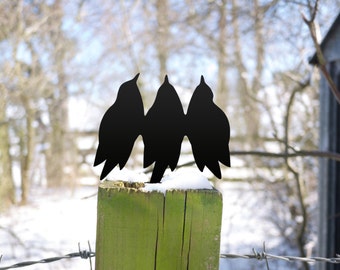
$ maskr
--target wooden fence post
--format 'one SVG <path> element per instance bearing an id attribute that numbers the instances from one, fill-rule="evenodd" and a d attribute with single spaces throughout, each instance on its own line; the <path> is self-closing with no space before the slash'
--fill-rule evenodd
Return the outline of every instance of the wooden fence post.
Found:
<path id="1" fill-rule="evenodd" d="M 221 223 L 222 215 L 222 195 L 216 190 L 179 190 L 167 191 L 165 195 L 158 192 L 144 192 L 137 188 L 127 187 L 121 182 L 106 181 L 100 184 L 98 195 L 96 254 L 96 270 L 118 269 L 123 270 L 173 270 L 177 269 L 196 270 L 218 269 L 219 261 Z"/>

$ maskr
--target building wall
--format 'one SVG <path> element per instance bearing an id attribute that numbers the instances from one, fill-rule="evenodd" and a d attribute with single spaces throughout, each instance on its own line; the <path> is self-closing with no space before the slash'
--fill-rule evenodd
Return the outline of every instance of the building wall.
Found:
<path id="1" fill-rule="evenodd" d="M 319 195 L 319 255 L 325 257 L 335 257 L 335 255 L 340 253 L 340 162 L 335 161 L 323 158 L 320 162 Z M 327 84 L 326 80 L 322 77 L 320 85 L 320 150 L 340 153 L 340 104 L 338 104 Z M 335 83 L 340 90 L 340 48 L 338 51 L 338 60 L 328 62 L 327 68 Z M 338 266 L 330 264 L 318 264 L 318 270 L 336 270 Z"/>

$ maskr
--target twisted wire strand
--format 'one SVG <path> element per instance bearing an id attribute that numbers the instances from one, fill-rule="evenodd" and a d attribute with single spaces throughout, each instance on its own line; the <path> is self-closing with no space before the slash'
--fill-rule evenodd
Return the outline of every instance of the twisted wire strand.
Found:
<path id="1" fill-rule="evenodd" d="M 90 242 L 88 242 L 88 244 L 89 250 L 81 250 L 80 247 L 80 243 L 78 243 L 78 247 L 79 251 L 77 252 L 67 254 L 63 256 L 60 256 L 52 257 L 40 260 L 32 261 L 27 261 L 14 264 L 14 265 L 3 267 L 0 266 L 0 270 L 5 270 L 9 269 L 18 268 L 29 266 L 35 264 L 39 264 L 50 263 L 64 259 L 69 259 L 79 257 L 83 259 L 90 259 L 90 269 L 92 270 L 92 263 L 91 258 L 95 256 L 95 252 L 92 252 L 90 244 Z M 2 255 L 0 255 L 0 262 L 1 264 Z"/>
<path id="2" fill-rule="evenodd" d="M 307 257 L 287 256 L 276 255 L 272 254 L 263 252 L 262 253 L 256 254 L 222 254 L 220 256 L 221 258 L 232 259 L 258 259 L 256 260 L 273 259 L 282 260 L 291 262 L 296 261 L 311 263 L 319 262 L 323 262 L 335 264 L 340 264 L 340 255 L 337 255 L 337 256 L 333 258 L 315 257 Z"/>
<path id="3" fill-rule="evenodd" d="M 67 254 L 63 256 L 52 257 L 40 260 L 34 261 L 27 261 L 15 264 L 10 266 L 4 267 L 0 267 L 0 270 L 4 270 L 23 267 L 29 266 L 35 264 L 49 263 L 64 259 L 68 259 L 72 258 L 79 257 L 83 259 L 87 259 L 95 256 L 95 252 L 83 251 L 82 252 L 78 252 Z"/>

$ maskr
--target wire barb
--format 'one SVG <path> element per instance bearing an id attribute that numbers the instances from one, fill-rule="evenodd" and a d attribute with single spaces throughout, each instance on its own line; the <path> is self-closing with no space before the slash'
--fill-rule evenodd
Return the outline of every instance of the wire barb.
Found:
<path id="1" fill-rule="evenodd" d="M 92 252 L 90 243 L 88 240 L 88 244 L 89 250 L 81 250 L 80 248 L 80 244 L 78 241 L 78 246 L 79 254 L 80 258 L 85 259 L 89 259 L 90 265 L 90 270 L 92 270 L 92 261 L 91 259 L 93 252 Z"/>

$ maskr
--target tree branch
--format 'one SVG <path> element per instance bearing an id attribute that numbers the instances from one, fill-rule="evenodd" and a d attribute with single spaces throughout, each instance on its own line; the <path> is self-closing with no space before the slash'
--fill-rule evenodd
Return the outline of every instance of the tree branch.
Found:
<path id="1" fill-rule="evenodd" d="M 314 7 L 309 6 L 311 13 L 311 18 L 309 21 L 303 13 L 301 13 L 302 18 L 308 27 L 316 50 L 317 64 L 320 70 L 324 76 L 335 98 L 340 105 L 340 92 L 337 88 L 333 80 L 326 67 L 326 61 L 322 52 L 320 44 L 318 42 L 316 33 L 315 20 L 316 14 L 318 7 L 318 0 L 316 0 L 315 5 Z"/>
<path id="2" fill-rule="evenodd" d="M 289 153 L 278 153 L 262 151 L 241 151 L 243 150 L 237 151 L 238 150 L 234 151 L 231 151 L 230 154 L 232 156 L 255 156 L 271 158 L 282 158 L 287 159 L 285 158 L 304 157 L 325 158 L 326 158 L 339 162 L 340 162 L 340 154 L 338 153 L 331 152 L 327 151 L 311 150 L 306 150 L 296 151 Z M 196 161 L 190 161 L 185 163 L 184 163 L 177 166 L 177 168 L 179 168 L 194 165 Z M 143 171 L 144 173 L 148 173 L 152 172 L 153 168 L 148 168 Z"/>
<path id="3" fill-rule="evenodd" d="M 309 157 L 322 158 L 326 158 L 340 162 L 340 154 L 338 153 L 331 152 L 327 151 L 311 150 L 302 150 L 300 151 L 296 151 L 292 153 L 279 153 L 260 151 L 232 151 L 231 154 L 233 156 L 239 156 L 248 155 L 265 157 L 276 158 L 282 158 L 303 157 Z"/>

